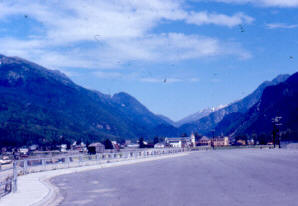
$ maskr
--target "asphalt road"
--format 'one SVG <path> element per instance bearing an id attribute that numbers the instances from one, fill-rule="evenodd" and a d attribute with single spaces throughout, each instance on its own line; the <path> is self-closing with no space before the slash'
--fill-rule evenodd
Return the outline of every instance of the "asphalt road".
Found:
<path id="1" fill-rule="evenodd" d="M 199 152 L 194 152 L 190 155 L 123 166 L 107 168 L 91 171 L 60 176 L 51 180 L 54 184 L 58 186 L 64 198 L 60 205 L 65 206 L 152 206 L 196 206 L 200 205 L 205 206 L 278 206 L 298 206 L 298 150 L 263 150 L 247 149 L 245 150 L 211 151 Z"/>

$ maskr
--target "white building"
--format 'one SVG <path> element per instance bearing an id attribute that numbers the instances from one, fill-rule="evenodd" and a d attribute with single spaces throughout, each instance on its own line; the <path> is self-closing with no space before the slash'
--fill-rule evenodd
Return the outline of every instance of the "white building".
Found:
<path id="1" fill-rule="evenodd" d="M 189 146 L 190 142 L 190 138 L 186 137 L 166 137 L 165 140 L 166 145 L 171 146 L 169 147 L 181 148 Z"/>
<path id="2" fill-rule="evenodd" d="M 27 155 L 29 151 L 30 150 L 26 147 L 23 147 L 19 149 L 19 152 L 22 154 Z"/>
<path id="3" fill-rule="evenodd" d="M 139 148 L 139 144 L 131 143 L 132 144 L 128 144 L 127 147 L 128 148 Z"/>
<path id="4" fill-rule="evenodd" d="M 66 152 L 67 150 L 67 145 L 65 144 L 61 144 L 60 147 L 60 151 L 62 152 Z"/>
<path id="5" fill-rule="evenodd" d="M 165 148 L 165 144 L 161 143 L 156 143 L 154 146 L 154 148 Z"/>

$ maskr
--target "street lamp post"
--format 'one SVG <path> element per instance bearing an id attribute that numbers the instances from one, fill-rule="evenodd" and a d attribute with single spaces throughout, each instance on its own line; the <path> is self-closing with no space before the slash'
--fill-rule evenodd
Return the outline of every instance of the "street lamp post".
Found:
<path id="1" fill-rule="evenodd" d="M 274 148 L 276 147 L 276 143 L 277 141 L 280 149 L 281 147 L 280 143 L 279 130 L 279 126 L 283 125 L 282 124 L 278 122 L 283 118 L 281 116 L 277 116 L 274 118 L 272 118 L 273 128 L 273 133 L 272 131 L 273 139 Z"/>
<path id="2" fill-rule="evenodd" d="M 211 145 L 214 150 L 214 142 L 215 136 L 214 138 L 215 134 L 215 130 L 212 130 L 212 137 L 213 135 L 212 140 L 212 144 Z"/>

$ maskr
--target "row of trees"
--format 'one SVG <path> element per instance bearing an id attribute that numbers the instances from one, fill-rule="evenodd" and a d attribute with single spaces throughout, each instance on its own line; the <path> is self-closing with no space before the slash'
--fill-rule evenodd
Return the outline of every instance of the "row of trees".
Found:
<path id="1" fill-rule="evenodd" d="M 269 133 L 264 133 L 256 134 L 258 133 L 253 133 L 251 134 L 247 134 L 239 135 L 235 137 L 236 141 L 240 139 L 243 140 L 247 141 L 252 139 L 254 142 L 258 142 L 259 144 L 264 145 L 268 144 L 269 142 L 273 142 L 273 135 Z M 278 132 L 276 135 L 277 141 L 298 141 L 298 131 L 294 131 L 290 129 L 287 129 L 289 130 Z"/>

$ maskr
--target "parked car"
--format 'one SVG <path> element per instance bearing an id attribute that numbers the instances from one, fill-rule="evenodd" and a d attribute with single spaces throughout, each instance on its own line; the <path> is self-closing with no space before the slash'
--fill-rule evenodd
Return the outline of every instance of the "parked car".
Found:
<path id="1" fill-rule="evenodd" d="M 0 158 L 0 164 L 3 165 L 12 163 L 12 160 L 7 156 L 3 156 L 1 160 Z"/>

